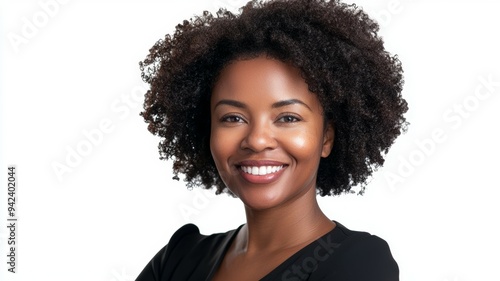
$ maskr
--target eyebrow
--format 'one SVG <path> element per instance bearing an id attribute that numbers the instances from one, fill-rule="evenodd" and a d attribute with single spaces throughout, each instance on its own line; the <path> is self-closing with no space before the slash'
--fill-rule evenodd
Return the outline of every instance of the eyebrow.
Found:
<path id="1" fill-rule="evenodd" d="M 306 104 L 300 100 L 296 99 L 291 99 L 287 100 L 279 101 L 277 102 L 272 104 L 272 108 L 277 108 L 295 104 L 299 104 L 304 106 L 310 110 L 311 111 L 312 111 L 310 107 Z M 215 108 L 220 105 L 228 105 L 233 106 L 238 108 L 242 108 L 244 109 L 248 107 L 243 103 L 238 101 L 223 99 L 225 100 L 221 100 L 215 105 L 214 109 Z"/>
<path id="2" fill-rule="evenodd" d="M 296 99 L 288 99 L 290 100 L 285 100 L 277 102 L 272 105 L 272 108 L 277 108 L 294 104 L 299 104 L 304 106 L 310 110 L 311 111 L 312 111 L 310 107 L 306 104 L 300 100 Z"/>
<path id="3" fill-rule="evenodd" d="M 225 100 L 221 100 L 213 107 L 216 108 L 220 105 L 228 105 L 240 108 L 247 108 L 247 106 L 243 103 L 234 100 L 230 100 L 224 99 Z"/>

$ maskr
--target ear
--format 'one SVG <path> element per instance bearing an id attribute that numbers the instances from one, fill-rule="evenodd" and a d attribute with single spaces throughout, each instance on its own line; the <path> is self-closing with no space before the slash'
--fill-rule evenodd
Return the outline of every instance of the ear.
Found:
<path id="1" fill-rule="evenodd" d="M 324 133 L 323 144 L 322 148 L 321 157 L 325 158 L 329 156 L 333 147 L 334 141 L 334 136 L 335 136 L 333 123 L 329 122 L 329 123 L 326 127 Z"/>

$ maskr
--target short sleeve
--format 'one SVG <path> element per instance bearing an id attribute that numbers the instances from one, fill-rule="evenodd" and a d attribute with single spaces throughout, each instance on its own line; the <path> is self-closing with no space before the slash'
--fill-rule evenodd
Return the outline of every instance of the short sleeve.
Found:
<path id="1" fill-rule="evenodd" d="M 349 248 L 342 257 L 342 267 L 347 280 L 358 281 L 399 281 L 399 268 L 391 253 L 389 246 L 386 241 L 375 235 L 368 235 L 361 238 L 356 243 L 352 243 Z"/>

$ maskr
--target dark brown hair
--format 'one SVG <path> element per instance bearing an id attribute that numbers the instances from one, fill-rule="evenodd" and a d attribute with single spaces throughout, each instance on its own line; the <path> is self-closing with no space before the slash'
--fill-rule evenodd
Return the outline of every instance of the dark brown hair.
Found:
<path id="1" fill-rule="evenodd" d="M 317 180 L 317 188 L 320 195 L 336 195 L 350 190 L 352 186 L 360 184 L 362 194 L 367 179 L 377 167 L 384 163 L 384 156 L 398 135 L 406 129 L 407 123 L 403 115 L 407 110 L 407 104 L 401 95 L 403 80 L 401 64 L 397 57 L 388 53 L 384 48 L 382 39 L 377 35 L 379 26 L 356 6 L 344 4 L 337 1 L 311 0 L 249 1 L 237 15 L 222 8 L 214 15 L 206 11 L 201 15 L 177 25 L 175 33 L 155 43 L 145 60 L 140 63 L 143 80 L 150 84 L 141 115 L 148 124 L 148 131 L 163 138 L 159 145 L 160 159 L 173 159 L 174 178 L 183 173 L 188 187 L 201 186 L 206 188 L 217 187 L 217 194 L 227 190 L 218 174 L 209 148 L 210 130 L 210 116 L 209 103 L 212 87 L 222 69 L 233 60 L 252 57 L 264 53 L 273 58 L 278 59 L 299 69 L 312 92 L 316 94 L 323 107 L 326 121 L 333 122 L 335 129 L 335 138 L 333 150 L 329 157 L 321 159 Z"/>

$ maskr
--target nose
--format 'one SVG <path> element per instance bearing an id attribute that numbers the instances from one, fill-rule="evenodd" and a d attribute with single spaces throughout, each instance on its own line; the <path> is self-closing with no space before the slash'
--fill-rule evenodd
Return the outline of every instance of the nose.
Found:
<path id="1" fill-rule="evenodd" d="M 271 150 L 276 148 L 278 143 L 276 139 L 275 133 L 273 130 L 272 125 L 264 121 L 259 122 L 255 122 L 251 124 L 247 127 L 247 132 L 241 143 L 241 148 L 245 150 L 250 150 L 254 152 L 259 152 L 267 150 Z"/>

